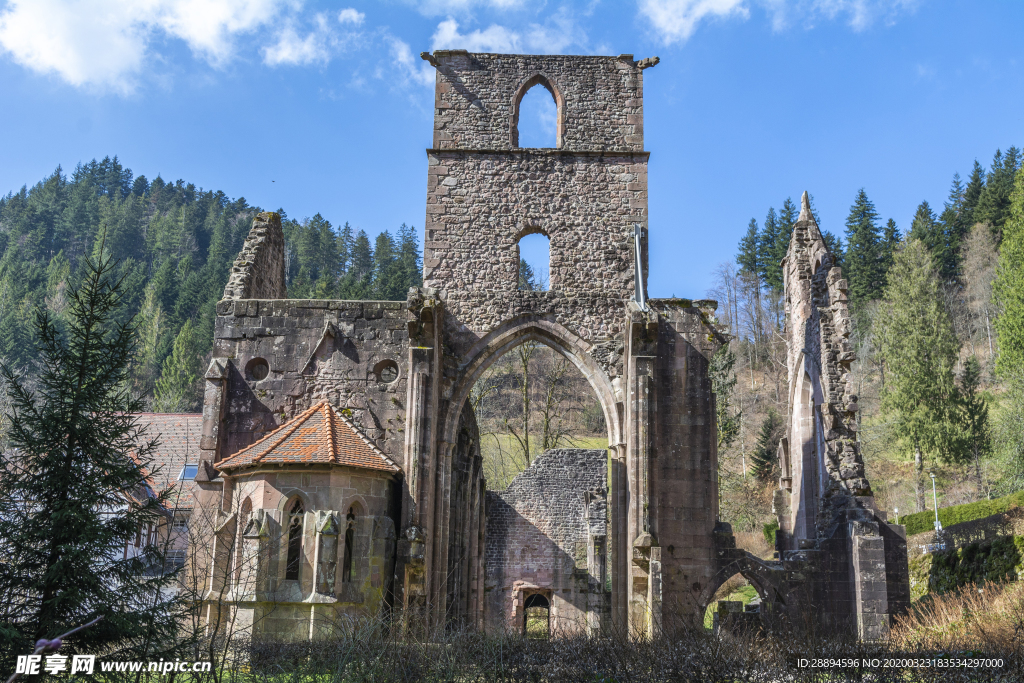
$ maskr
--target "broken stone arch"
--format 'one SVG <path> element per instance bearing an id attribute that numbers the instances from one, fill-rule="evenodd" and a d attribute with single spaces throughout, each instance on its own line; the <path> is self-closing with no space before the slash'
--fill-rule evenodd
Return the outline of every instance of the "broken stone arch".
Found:
<path id="1" fill-rule="evenodd" d="M 445 443 L 455 443 L 462 408 L 469 396 L 473 386 L 494 362 L 519 345 L 532 341 L 543 343 L 574 364 L 591 385 L 604 412 L 610 448 L 623 443 L 622 431 L 619 419 L 615 390 L 607 374 L 588 353 L 589 344 L 558 323 L 529 316 L 510 320 L 499 326 L 477 342 L 464 357 L 468 359 L 461 370 L 461 376 L 454 389 L 445 424 L 444 439 Z"/>
<path id="2" fill-rule="evenodd" d="M 730 562 L 720 569 L 702 591 L 698 600 L 699 614 L 703 615 L 713 599 L 716 591 L 732 576 L 739 574 L 749 581 L 755 589 L 764 604 L 786 604 L 785 581 L 783 577 L 779 576 L 780 570 L 772 568 L 748 554 L 744 555 Z"/>

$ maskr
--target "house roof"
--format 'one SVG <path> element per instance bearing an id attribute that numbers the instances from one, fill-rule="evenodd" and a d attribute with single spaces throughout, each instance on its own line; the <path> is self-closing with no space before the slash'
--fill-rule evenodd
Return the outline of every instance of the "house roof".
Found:
<path id="1" fill-rule="evenodd" d="M 400 472 L 401 468 L 356 426 L 346 417 L 325 401 L 321 401 L 251 445 L 217 464 L 216 469 L 227 470 L 263 464 L 321 464 L 340 465 L 389 472 Z"/>
<path id="2" fill-rule="evenodd" d="M 145 468 L 148 482 L 154 491 L 160 493 L 172 486 L 177 486 L 177 490 L 171 493 L 166 503 L 166 507 L 187 510 L 194 508 L 196 485 L 193 480 L 178 481 L 185 464 L 198 464 L 200 460 L 199 446 L 203 419 L 202 414 L 141 413 L 137 415 L 139 427 L 145 427 L 144 440 L 155 440 L 159 443 L 151 455 L 149 467 Z"/>

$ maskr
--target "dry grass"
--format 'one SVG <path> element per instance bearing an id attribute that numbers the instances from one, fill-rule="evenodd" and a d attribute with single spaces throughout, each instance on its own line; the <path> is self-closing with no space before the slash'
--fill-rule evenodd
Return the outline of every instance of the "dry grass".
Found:
<path id="1" fill-rule="evenodd" d="M 911 649 L 966 650 L 981 648 L 1020 652 L 1024 646 L 1024 582 L 1011 582 L 1003 584 L 992 583 L 981 586 L 969 585 L 956 592 L 942 595 L 930 595 L 916 604 L 909 614 L 897 620 L 890 637 L 898 647 Z"/>

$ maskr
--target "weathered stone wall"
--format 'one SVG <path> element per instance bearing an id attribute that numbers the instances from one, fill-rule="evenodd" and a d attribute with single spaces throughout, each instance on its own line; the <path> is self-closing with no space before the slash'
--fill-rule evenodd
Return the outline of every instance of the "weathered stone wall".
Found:
<path id="1" fill-rule="evenodd" d="M 284 261 L 284 240 L 279 213 L 265 212 L 256 215 L 242 250 L 234 263 L 222 299 L 281 299 L 287 296 L 286 291 Z"/>
<path id="2" fill-rule="evenodd" d="M 559 123 L 563 150 L 643 151 L 643 89 L 642 66 L 629 55 L 614 57 L 590 57 L 559 55 L 517 55 L 469 53 L 463 50 L 438 50 L 432 57 L 438 72 L 435 99 L 434 147 L 441 149 L 507 150 L 513 147 L 513 128 L 522 94 L 542 76 L 552 91 L 559 109 Z"/>
<path id="3" fill-rule="evenodd" d="M 588 549 L 596 542 L 603 544 L 606 536 L 607 452 L 603 450 L 557 449 L 540 454 L 503 492 L 487 491 L 486 582 L 486 618 L 489 628 L 521 627 L 523 595 L 539 591 L 551 600 L 551 629 L 582 630 L 587 628 L 589 596 L 593 593 L 605 594 L 599 569 L 605 556 L 601 551 L 593 567 L 588 567 Z"/>
<path id="4" fill-rule="evenodd" d="M 712 386 L 708 372 L 709 361 L 723 341 L 711 334 L 707 316 L 710 312 L 683 300 L 655 300 L 649 303 L 661 318 L 656 343 L 657 360 L 654 366 L 655 410 L 655 455 L 651 466 L 656 474 L 651 483 L 651 532 L 661 549 L 663 611 L 677 618 L 695 611 L 695 584 L 706 585 L 714 570 L 713 531 L 718 517 L 717 436 Z"/>
<path id="5" fill-rule="evenodd" d="M 222 301 L 218 304 L 213 357 L 227 362 L 226 400 L 229 404 L 221 431 L 221 457 L 227 457 L 324 398 L 339 409 L 351 411 L 351 419 L 397 463 L 403 463 L 404 424 L 408 362 L 407 306 L 400 302 L 285 300 Z M 264 379 L 256 379 L 251 368 L 261 359 L 267 363 L 270 372 Z M 391 362 L 398 371 L 391 381 L 379 373 L 381 364 Z"/>
<path id="6" fill-rule="evenodd" d="M 849 371 L 855 356 L 850 341 L 851 325 L 846 296 L 847 285 L 823 239 L 804 192 L 801 209 L 783 265 L 786 301 L 790 417 L 787 436 L 779 449 L 782 474 L 774 506 L 780 525 L 775 541 L 791 580 L 787 607 L 791 618 L 811 620 L 822 626 L 849 630 L 865 641 L 883 638 L 893 616 L 905 610 L 910 600 L 905 530 L 887 522 L 886 513 L 876 510 L 857 441 L 857 399 Z"/>

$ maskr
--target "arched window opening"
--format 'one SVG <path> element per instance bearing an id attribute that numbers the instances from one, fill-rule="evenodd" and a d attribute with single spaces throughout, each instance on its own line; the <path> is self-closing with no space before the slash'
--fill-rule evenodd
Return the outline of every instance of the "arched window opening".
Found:
<path id="1" fill-rule="evenodd" d="M 550 284 L 550 239 L 540 231 L 523 236 L 517 244 L 518 258 L 518 283 L 517 288 L 522 291 L 548 291 Z"/>
<path id="2" fill-rule="evenodd" d="M 248 526 L 252 513 L 252 503 L 251 498 L 247 497 L 243 503 L 241 509 L 236 526 L 236 548 L 234 564 L 234 581 L 237 585 L 241 579 L 242 564 L 245 560 L 244 555 L 244 534 Z"/>
<path id="3" fill-rule="evenodd" d="M 527 596 L 524 606 L 524 633 L 529 638 L 548 639 L 550 635 L 550 603 L 544 595 L 537 593 Z"/>
<path id="4" fill-rule="evenodd" d="M 301 561 L 304 508 L 301 499 L 296 499 L 291 508 L 288 529 L 288 545 L 286 571 L 285 580 L 298 580 Z"/>
<path id="5" fill-rule="evenodd" d="M 562 144 L 561 120 L 562 116 L 562 104 L 559 92 L 543 77 L 539 75 L 528 81 L 521 87 L 517 100 L 514 104 L 514 111 L 512 125 L 512 146 L 518 148 L 560 148 Z"/>
<path id="6" fill-rule="evenodd" d="M 350 583 L 352 578 L 354 559 L 353 549 L 354 541 L 354 528 L 356 516 L 354 512 L 354 507 L 350 507 L 349 511 L 346 517 L 347 522 L 346 527 L 342 574 L 342 583 Z"/>
<path id="7" fill-rule="evenodd" d="M 741 574 L 737 573 L 725 581 L 718 589 L 705 611 L 704 628 L 713 630 L 717 633 L 720 629 L 724 628 L 732 632 L 738 632 L 760 619 L 762 604 L 762 597 L 755 586 Z"/>
<path id="8" fill-rule="evenodd" d="M 538 341 L 525 341 L 492 361 L 473 386 L 468 400 L 476 416 L 480 435 L 479 445 L 488 489 L 502 491 L 542 453 L 560 448 L 606 449 L 608 433 L 601 402 L 592 385 L 574 362 L 549 345 Z M 527 547 L 515 550 L 527 563 L 531 552 Z"/>

